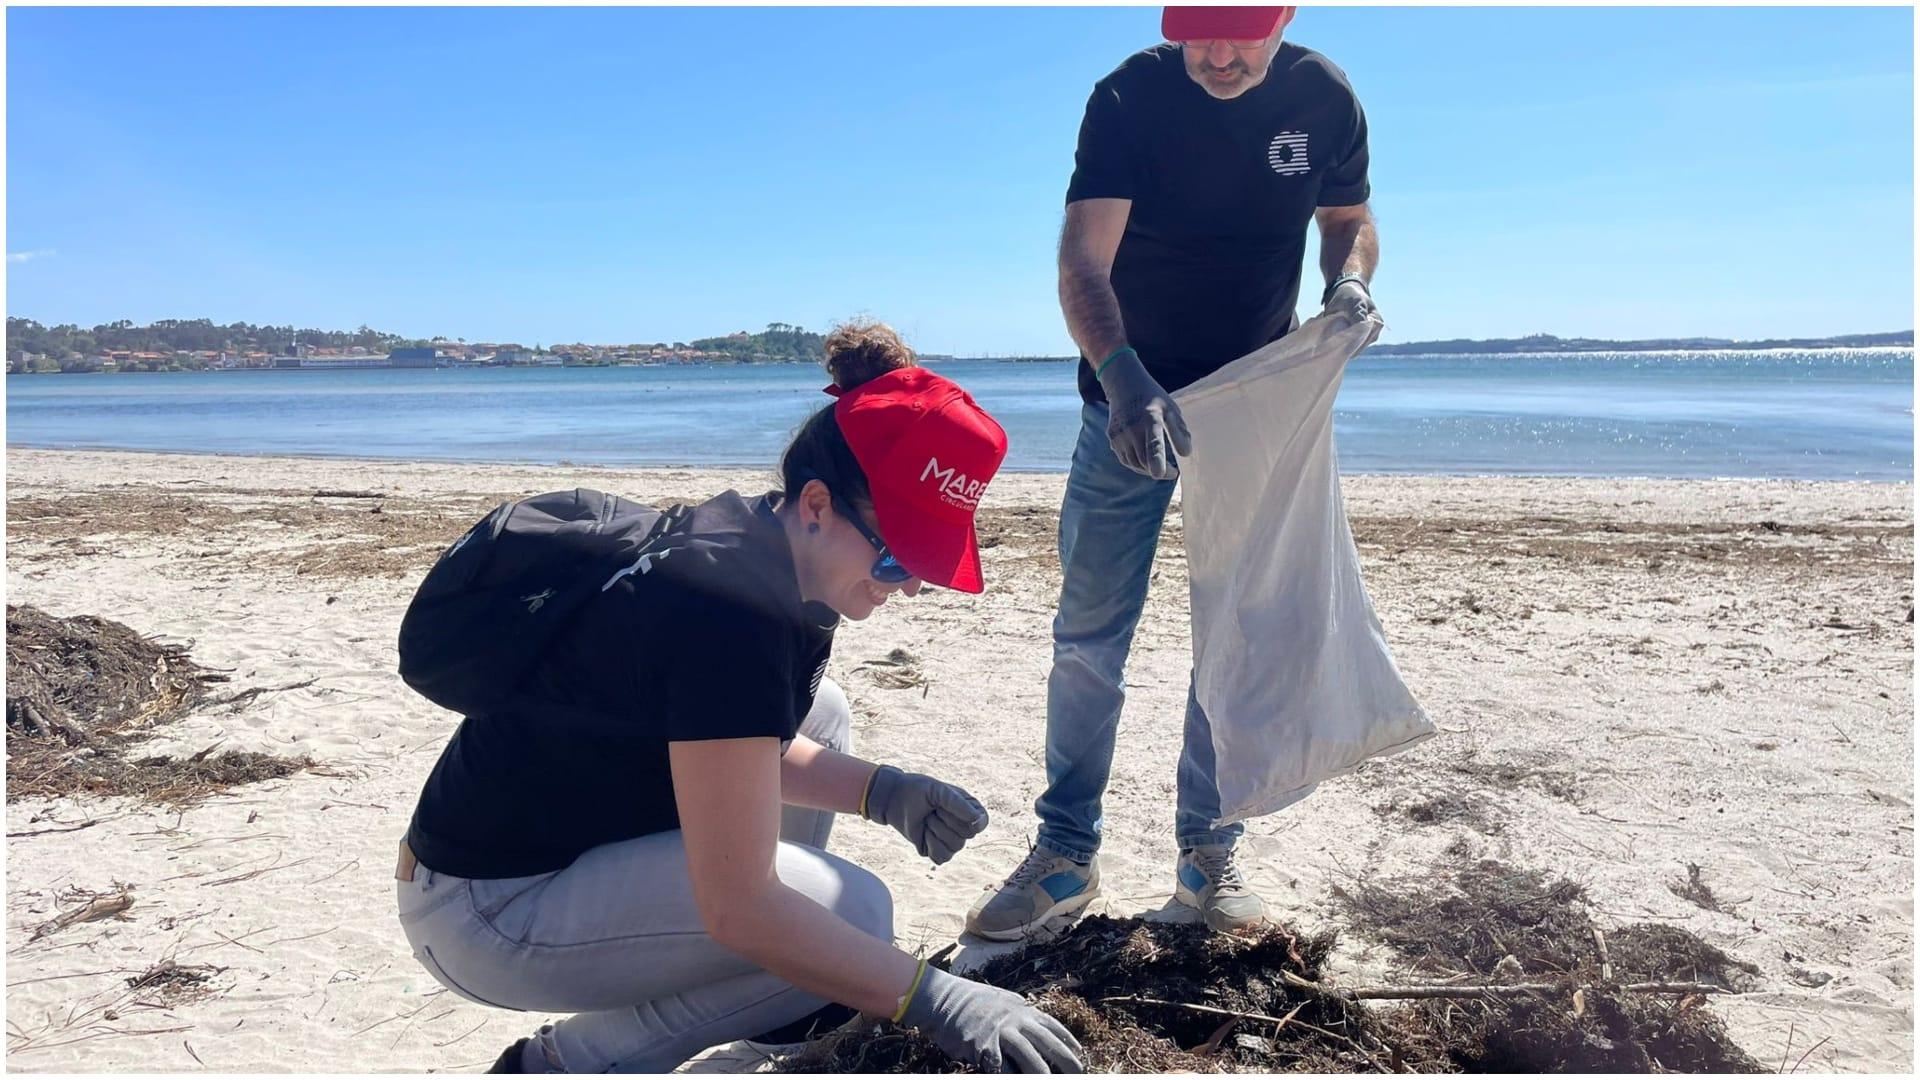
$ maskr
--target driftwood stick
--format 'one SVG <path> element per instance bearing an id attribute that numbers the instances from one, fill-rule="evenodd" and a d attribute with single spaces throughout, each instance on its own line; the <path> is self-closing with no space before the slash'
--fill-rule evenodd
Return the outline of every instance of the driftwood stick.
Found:
<path id="1" fill-rule="evenodd" d="M 1651 982 L 1627 984 L 1615 987 L 1583 987 L 1565 983 L 1527 983 L 1482 985 L 1426 984 L 1348 988 L 1333 987 L 1310 981 L 1288 971 L 1282 975 L 1291 985 L 1350 1000 L 1467 999 L 1484 996 L 1505 997 L 1563 993 L 1575 989 L 1602 990 L 1610 989 L 1618 992 L 1661 995 L 1726 994 L 1734 992 L 1722 986 L 1706 983 Z"/>
<path id="2" fill-rule="evenodd" d="M 1696 994 L 1726 994 L 1734 992 L 1715 984 L 1697 983 L 1648 983 L 1623 984 L 1616 987 L 1574 987 L 1559 983 L 1539 983 L 1469 986 L 1438 985 L 1365 987 L 1329 992 L 1356 1000 L 1379 999 L 1411 999 L 1470 998 L 1482 996 L 1509 997 L 1567 992 L 1570 988 L 1604 992 L 1609 990 L 1626 993 L 1680 996 Z"/>
<path id="3" fill-rule="evenodd" d="M 1252 1012 L 1153 998 L 1134 996 L 1111 996 L 1101 998 L 1101 1003 L 1123 1003 L 1151 1005 L 1176 1008 L 1233 1018 L 1256 1020 L 1281 1025 L 1288 1023 L 1288 1019 Z M 1294 1020 L 1290 1022 L 1305 1026 L 1302 1022 Z"/>
<path id="4" fill-rule="evenodd" d="M 32 943 L 77 923 L 90 922 L 121 914 L 133 905 L 131 890 L 123 890 L 116 894 L 97 896 L 40 925 L 28 941 Z"/>
<path id="5" fill-rule="evenodd" d="M 1601 967 L 1600 971 L 1603 982 L 1613 983 L 1613 972 L 1605 935 L 1599 927 L 1595 926 L 1592 931 Z"/>

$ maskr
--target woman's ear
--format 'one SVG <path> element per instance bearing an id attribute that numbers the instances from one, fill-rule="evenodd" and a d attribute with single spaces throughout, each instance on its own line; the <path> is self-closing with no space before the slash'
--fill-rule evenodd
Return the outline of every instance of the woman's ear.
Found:
<path id="1" fill-rule="evenodd" d="M 800 519 L 809 533 L 818 533 L 825 518 L 831 510 L 832 500 L 830 489 L 819 479 L 811 479 L 804 485 L 798 500 Z"/>

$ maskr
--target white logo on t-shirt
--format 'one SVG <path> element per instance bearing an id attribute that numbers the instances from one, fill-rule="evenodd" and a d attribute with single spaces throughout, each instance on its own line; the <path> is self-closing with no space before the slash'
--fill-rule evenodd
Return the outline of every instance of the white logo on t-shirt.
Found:
<path id="1" fill-rule="evenodd" d="M 1310 170 L 1307 151 L 1308 133 L 1297 131 L 1282 131 L 1270 142 L 1267 153 L 1268 164 L 1280 175 L 1304 175 Z"/>

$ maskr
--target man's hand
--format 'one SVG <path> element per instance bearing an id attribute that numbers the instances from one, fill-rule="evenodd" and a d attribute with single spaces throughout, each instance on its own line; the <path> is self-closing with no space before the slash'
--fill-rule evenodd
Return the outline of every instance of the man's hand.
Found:
<path id="1" fill-rule="evenodd" d="M 1330 295 L 1324 309 L 1324 313 L 1338 315 L 1356 324 L 1378 313 L 1366 284 L 1356 279 L 1343 280 Z"/>
<path id="2" fill-rule="evenodd" d="M 963 789 L 920 774 L 909 774 L 891 766 L 878 766 L 869 783 L 861 814 L 868 820 L 889 824 L 915 845 L 917 852 L 940 866 L 951 859 L 971 837 L 977 836 L 988 824 L 988 812 Z"/>
<path id="3" fill-rule="evenodd" d="M 1107 362 L 1098 377 L 1109 404 L 1108 436 L 1117 458 L 1129 469 L 1157 480 L 1173 480 L 1179 472 L 1173 454 L 1191 454 L 1191 438 L 1180 411 L 1172 398 L 1146 370 L 1138 356 L 1129 348 Z"/>

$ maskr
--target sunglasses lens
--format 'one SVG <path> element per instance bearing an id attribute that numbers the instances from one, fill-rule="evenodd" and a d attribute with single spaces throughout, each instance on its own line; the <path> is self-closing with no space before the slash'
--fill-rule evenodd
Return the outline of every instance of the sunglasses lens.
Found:
<path id="1" fill-rule="evenodd" d="M 906 581 L 913 575 L 889 554 L 876 561 L 872 569 L 873 578 L 884 583 L 894 584 Z"/>

